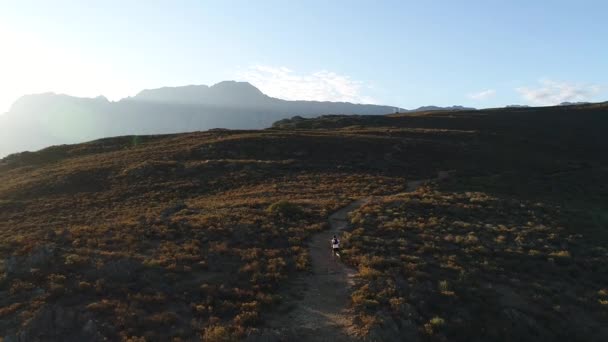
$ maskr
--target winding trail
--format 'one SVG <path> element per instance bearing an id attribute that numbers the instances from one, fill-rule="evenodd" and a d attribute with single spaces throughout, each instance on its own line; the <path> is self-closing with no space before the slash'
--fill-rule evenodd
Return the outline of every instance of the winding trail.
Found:
<path id="1" fill-rule="evenodd" d="M 358 208 L 369 201 L 369 199 L 362 199 L 354 202 L 332 214 L 329 219 L 330 223 L 330 229 L 316 234 L 312 239 L 310 245 L 311 273 L 301 279 L 304 290 L 302 296 L 293 303 L 293 309 L 287 313 L 270 319 L 269 327 L 283 331 L 283 337 L 285 341 L 295 339 L 299 341 L 351 341 L 355 338 L 350 331 L 353 324 L 353 313 L 348 309 L 350 300 L 350 288 L 353 284 L 356 271 L 340 261 L 330 250 L 330 241 L 333 235 L 338 235 L 348 224 L 348 213 Z"/>
<path id="2" fill-rule="evenodd" d="M 348 224 L 348 214 L 370 201 L 372 198 L 364 198 L 353 202 L 347 206 L 338 210 L 329 217 L 330 229 L 316 234 L 310 242 L 311 272 L 295 281 L 295 287 L 302 289 L 299 297 L 287 301 L 289 305 L 287 312 L 277 313 L 267 319 L 268 327 L 276 332 L 280 332 L 278 339 L 282 341 L 348 341 L 359 340 L 354 334 L 354 314 L 349 308 L 351 287 L 354 283 L 355 270 L 341 262 L 330 250 L 330 241 L 333 235 L 338 235 Z M 428 181 L 443 179 L 448 176 L 448 172 L 439 172 L 437 178 L 413 181 L 408 182 L 406 192 L 412 192 Z"/>

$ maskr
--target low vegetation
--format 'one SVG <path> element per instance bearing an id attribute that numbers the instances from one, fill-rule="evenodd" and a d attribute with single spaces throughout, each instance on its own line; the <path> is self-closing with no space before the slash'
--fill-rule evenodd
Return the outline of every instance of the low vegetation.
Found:
<path id="1" fill-rule="evenodd" d="M 448 192 L 426 187 L 416 192 L 378 199 L 351 214 L 352 230 L 345 234 L 346 254 L 349 263 L 358 268 L 358 284 L 351 298 L 362 322 L 374 315 L 376 328 L 381 329 L 392 326 L 400 330 L 415 330 L 423 339 L 455 341 L 488 340 L 553 340 L 562 339 L 586 341 L 601 340 L 607 333 L 604 323 L 608 317 L 608 313 L 598 300 L 598 292 L 608 280 L 608 249 L 600 245 L 587 243 L 581 235 L 565 229 L 560 219 L 563 215 L 560 208 L 541 203 L 496 197 L 480 192 Z"/>
<path id="2" fill-rule="evenodd" d="M 372 202 L 351 215 L 352 227 L 344 237 L 344 260 L 357 268 L 359 280 L 352 294 L 352 304 L 358 317 L 355 332 L 373 339 L 418 338 L 432 340 L 601 340 L 608 336 L 602 323 L 607 320 L 608 300 L 606 259 L 608 191 L 603 181 L 608 174 L 605 107 L 583 107 L 427 114 L 414 116 L 328 117 L 315 120 L 283 121 L 272 129 L 260 131 L 219 131 L 159 136 L 115 138 L 15 155 L 0 160 L 0 338 L 28 340 L 219 341 L 242 339 L 265 331 L 265 315 L 277 308 L 291 279 L 306 274 L 309 267 L 307 240 L 315 233 L 328 228 L 327 218 L 333 211 L 356 199 L 372 197 Z M 433 177 L 440 170 L 452 170 L 451 178 L 414 193 L 405 193 L 407 180 Z"/>
<path id="3" fill-rule="evenodd" d="M 240 339 L 256 331 L 263 323 L 264 313 L 280 303 L 279 288 L 291 277 L 308 269 L 309 259 L 306 241 L 312 234 L 326 228 L 328 215 L 354 198 L 369 194 L 404 191 L 404 178 L 322 166 L 306 169 L 293 160 L 273 158 L 273 151 L 267 152 L 266 160 L 233 155 L 232 150 L 214 146 L 233 143 L 240 133 L 217 133 L 192 135 L 187 139 L 167 137 L 161 144 L 130 146 L 105 153 L 83 153 L 89 146 L 65 147 L 63 159 L 41 162 L 35 167 L 9 163 L 3 169 L 1 226 L 0 330 L 4 336 L 16 336 L 25 340 L 42 339 L 131 340 L 227 340 Z M 261 149 L 273 144 L 273 134 L 256 133 L 253 137 Z"/>

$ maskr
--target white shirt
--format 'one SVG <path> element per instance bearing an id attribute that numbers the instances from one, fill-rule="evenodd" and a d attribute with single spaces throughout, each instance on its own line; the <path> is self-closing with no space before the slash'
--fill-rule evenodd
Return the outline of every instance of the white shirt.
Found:
<path id="1" fill-rule="evenodd" d="M 332 239 L 331 240 L 332 248 L 339 248 L 340 241 L 337 239 L 335 239 L 336 240 L 334 244 L 334 239 Z"/>

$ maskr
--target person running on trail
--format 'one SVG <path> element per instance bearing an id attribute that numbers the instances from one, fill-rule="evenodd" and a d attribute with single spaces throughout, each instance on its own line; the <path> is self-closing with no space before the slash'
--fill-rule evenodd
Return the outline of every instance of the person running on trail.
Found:
<path id="1" fill-rule="evenodd" d="M 331 241 L 332 250 L 334 254 L 339 255 L 340 247 L 340 242 L 338 238 L 334 235 Z"/>

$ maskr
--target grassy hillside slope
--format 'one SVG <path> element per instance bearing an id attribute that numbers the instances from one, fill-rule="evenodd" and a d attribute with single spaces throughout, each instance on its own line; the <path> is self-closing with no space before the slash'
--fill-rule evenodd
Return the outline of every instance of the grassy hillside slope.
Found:
<path id="1" fill-rule="evenodd" d="M 352 229 L 346 237 L 346 261 L 359 268 L 359 279 L 352 295 L 353 305 L 359 316 L 358 333 L 373 339 L 388 339 L 409 334 L 414 338 L 436 340 L 539 339 L 552 340 L 559 337 L 600 340 L 608 336 L 601 324 L 608 318 L 607 255 L 608 190 L 604 181 L 608 175 L 607 138 L 608 108 L 604 105 L 539 108 L 420 114 L 413 116 L 335 116 L 309 120 L 283 120 L 272 129 L 260 131 L 216 131 L 175 135 L 111 138 L 85 144 L 53 147 L 38 152 L 13 155 L 0 161 L 0 336 L 34 340 L 205 340 L 238 339 L 264 335 L 264 315 L 278 306 L 291 278 L 308 270 L 307 239 L 314 233 L 327 228 L 327 217 L 336 209 L 359 197 L 375 198 L 352 216 Z M 432 184 L 415 194 L 405 193 L 406 180 L 430 178 L 441 170 L 452 170 L 450 179 Z"/>

